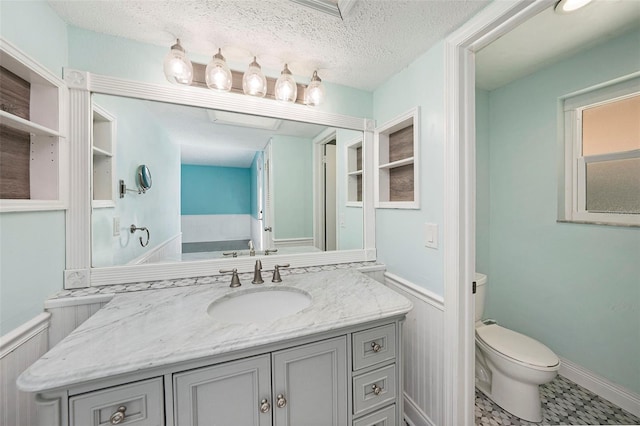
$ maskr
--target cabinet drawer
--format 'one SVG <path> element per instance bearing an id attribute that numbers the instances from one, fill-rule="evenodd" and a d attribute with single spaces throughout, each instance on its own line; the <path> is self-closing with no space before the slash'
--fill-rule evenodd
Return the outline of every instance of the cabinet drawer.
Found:
<path id="1" fill-rule="evenodd" d="M 369 409 L 382 406 L 394 402 L 397 394 L 396 389 L 397 380 L 396 379 L 396 365 L 394 364 L 353 378 L 353 414 L 357 415 Z"/>
<path id="2" fill-rule="evenodd" d="M 159 426 L 164 425 L 164 411 L 163 382 L 161 377 L 149 380 L 110 388 L 74 396 L 69 399 L 70 424 L 76 426 L 98 426 L 115 424 L 141 426 Z M 117 414 L 121 406 L 125 409 L 120 411 L 124 416 L 120 423 L 112 423 L 110 419 L 115 415 L 114 422 L 122 415 Z"/>
<path id="3" fill-rule="evenodd" d="M 396 410 L 395 405 L 384 408 L 361 418 L 353 421 L 353 426 L 398 426 L 396 422 Z"/>
<path id="4" fill-rule="evenodd" d="M 396 355 L 396 329 L 394 324 L 388 325 L 367 330 L 353 334 L 353 367 L 355 371 L 378 363 L 394 359 Z"/>

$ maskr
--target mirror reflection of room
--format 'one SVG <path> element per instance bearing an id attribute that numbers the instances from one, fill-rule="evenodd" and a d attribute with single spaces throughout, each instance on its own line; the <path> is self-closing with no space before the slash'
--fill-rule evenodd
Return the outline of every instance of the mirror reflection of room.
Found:
<path id="1" fill-rule="evenodd" d="M 349 202 L 348 179 L 349 147 L 362 138 L 362 132 L 304 123 L 98 94 L 92 96 L 93 112 L 93 144 L 92 267 L 147 263 L 201 260 L 229 257 L 317 252 L 321 251 L 361 249 L 363 231 L 361 194 L 359 203 Z M 153 190 L 142 195 L 128 189 L 136 187 L 138 168 L 142 163 L 153 171 Z M 149 244 L 143 248 L 127 230 L 131 224 L 148 228 L 151 234 Z M 117 197 L 117 183 L 121 179 L 127 188 L 126 198 Z"/>

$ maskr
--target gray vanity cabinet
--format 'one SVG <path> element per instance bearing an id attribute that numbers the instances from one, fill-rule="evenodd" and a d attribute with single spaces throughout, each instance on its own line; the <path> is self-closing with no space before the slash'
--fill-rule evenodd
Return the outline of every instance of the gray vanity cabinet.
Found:
<path id="1" fill-rule="evenodd" d="M 335 338 L 258 356 L 174 374 L 174 405 L 176 426 L 226 426 L 231 425 L 254 426 L 347 426 L 347 359 L 346 336 Z"/>
<path id="2" fill-rule="evenodd" d="M 272 371 L 274 406 L 274 426 L 347 426 L 347 360 L 346 337 L 336 338 L 272 353 Z"/>
<path id="3" fill-rule="evenodd" d="M 272 426 L 272 415 L 270 410 L 260 408 L 264 399 L 270 404 L 271 385 L 270 358 L 268 354 L 198 369 L 182 373 L 174 374 L 174 401 L 176 424 L 187 426 L 220 426 L 233 425 L 256 426 Z"/>

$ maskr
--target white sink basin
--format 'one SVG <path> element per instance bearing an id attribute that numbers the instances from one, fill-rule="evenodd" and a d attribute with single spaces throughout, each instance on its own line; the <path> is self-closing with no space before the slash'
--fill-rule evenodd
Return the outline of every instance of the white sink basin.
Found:
<path id="1" fill-rule="evenodd" d="M 295 289 L 278 289 L 264 288 L 266 289 L 242 292 L 223 297 L 211 303 L 207 310 L 208 315 L 218 321 L 230 323 L 261 323 L 270 322 L 300 312 L 311 304 L 312 298 L 308 293 Z"/>

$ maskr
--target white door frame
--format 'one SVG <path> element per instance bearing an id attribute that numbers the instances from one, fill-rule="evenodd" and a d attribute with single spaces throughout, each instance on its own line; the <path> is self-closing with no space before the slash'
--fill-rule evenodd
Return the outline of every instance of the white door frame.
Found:
<path id="1" fill-rule="evenodd" d="M 314 210 L 313 219 L 314 241 L 314 246 L 323 251 L 326 249 L 324 237 L 325 233 L 325 224 L 324 220 L 325 210 L 325 201 L 324 196 L 325 192 L 324 173 L 324 145 L 336 139 L 336 129 L 332 128 L 328 128 L 313 139 L 313 162 L 314 166 L 313 175 L 314 201 L 313 206 Z"/>
<path id="2" fill-rule="evenodd" d="M 475 355 L 473 298 L 471 287 L 475 271 L 475 53 L 482 48 L 546 8 L 554 5 L 555 1 L 514 0 L 493 2 L 445 40 L 445 98 L 444 219 L 444 376 L 444 425 L 474 425 L 474 359 Z"/>

